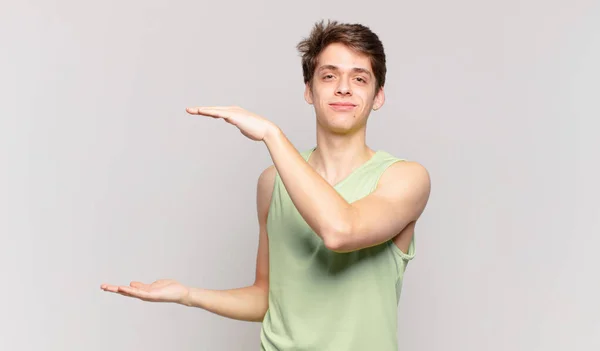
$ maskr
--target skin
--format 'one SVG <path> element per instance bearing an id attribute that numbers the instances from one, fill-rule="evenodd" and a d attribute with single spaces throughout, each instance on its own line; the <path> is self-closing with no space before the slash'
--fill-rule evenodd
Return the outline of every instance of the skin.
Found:
<path id="1" fill-rule="evenodd" d="M 380 244 L 391 239 L 402 251 L 406 252 L 413 236 L 416 222 L 426 206 L 430 192 L 430 179 L 427 170 L 417 162 L 397 162 L 386 170 L 373 193 L 353 203 L 347 203 L 333 187 L 376 153 L 366 145 L 366 127 L 371 111 L 380 109 L 385 101 L 384 88 L 378 89 L 369 58 L 353 51 L 341 44 L 331 44 L 320 53 L 313 81 L 305 85 L 305 101 L 314 106 L 317 124 L 317 148 L 306 162 L 277 125 L 265 118 L 239 107 L 207 106 L 186 108 L 188 114 L 222 120 L 237 128 L 244 136 L 254 141 L 264 143 L 274 163 L 260 174 L 257 187 L 257 209 L 259 224 L 259 243 L 254 284 L 243 288 L 219 291 L 187 287 L 175 280 L 159 280 L 151 284 L 133 282 L 128 286 L 102 284 L 103 290 L 148 301 L 169 302 L 198 307 L 229 318 L 251 321 L 261 321 L 268 307 L 269 265 L 268 240 L 266 221 L 276 170 L 280 176 L 294 204 L 306 222 L 322 240 L 328 249 L 338 252 L 349 252 Z M 351 107 L 339 107 L 338 103 L 350 103 Z"/>

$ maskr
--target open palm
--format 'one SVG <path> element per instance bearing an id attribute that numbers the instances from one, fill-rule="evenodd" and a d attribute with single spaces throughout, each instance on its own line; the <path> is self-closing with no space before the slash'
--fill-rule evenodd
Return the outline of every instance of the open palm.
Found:
<path id="1" fill-rule="evenodd" d="M 190 107 L 185 109 L 189 114 L 198 115 L 202 115 L 218 119 L 222 119 L 228 123 L 237 127 L 243 135 L 254 141 L 259 141 L 264 139 L 276 126 L 270 121 L 254 113 L 252 113 L 240 107 L 234 106 L 216 106 L 204 107 Z"/>
<path id="2" fill-rule="evenodd" d="M 189 294 L 189 289 L 175 280 L 167 279 L 161 279 L 149 284 L 138 282 L 131 282 L 130 286 L 119 286 L 106 284 L 102 284 L 101 289 L 106 291 L 120 294 L 126 296 L 138 298 L 145 301 L 160 302 L 168 302 L 181 303 L 186 299 Z"/>

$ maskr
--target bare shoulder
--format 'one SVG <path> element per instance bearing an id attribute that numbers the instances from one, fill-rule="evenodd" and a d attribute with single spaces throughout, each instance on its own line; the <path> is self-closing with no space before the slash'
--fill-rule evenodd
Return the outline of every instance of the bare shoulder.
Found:
<path id="1" fill-rule="evenodd" d="M 431 185 L 431 181 L 429 171 L 420 163 L 412 161 L 403 161 L 399 162 L 396 162 L 389 167 L 382 175 L 377 188 L 386 189 L 393 192 L 398 191 L 403 192 L 410 188 L 415 191 L 423 192 L 429 194 Z"/>
<path id="2" fill-rule="evenodd" d="M 276 169 L 273 164 L 262 171 L 258 179 L 257 186 L 257 204 L 259 213 L 266 216 L 270 204 L 274 185 L 276 174 Z"/>
<path id="3" fill-rule="evenodd" d="M 255 281 L 254 285 L 261 287 L 263 291 L 268 292 L 269 282 L 269 250 L 267 226 L 267 222 L 276 173 L 276 167 L 270 166 L 261 172 L 257 184 L 257 210 L 259 225 L 259 242 L 257 255 L 256 272 Z M 267 293 L 265 293 L 265 306 L 269 304 L 266 300 Z"/>
<path id="4" fill-rule="evenodd" d="M 272 193 L 275 179 L 276 175 L 276 169 L 274 165 L 271 165 L 263 170 L 258 178 L 258 182 L 257 186 L 258 188 L 258 192 L 267 196 L 270 197 Z"/>
<path id="5" fill-rule="evenodd" d="M 416 162 L 410 161 L 401 161 L 393 164 L 385 171 L 381 177 L 373 194 L 375 198 L 381 199 L 390 206 L 395 208 L 399 211 L 413 220 L 418 219 L 424 210 L 429 200 L 431 189 L 431 182 L 428 170 L 422 165 Z"/>
<path id="6" fill-rule="evenodd" d="M 406 216 L 407 225 L 395 236 L 393 240 L 400 250 L 406 254 L 408 254 L 411 241 L 414 235 L 415 227 L 417 221 L 422 214 L 428 202 L 431 190 L 431 182 L 429 172 L 422 164 L 411 161 L 403 161 L 392 164 L 384 173 L 380 179 L 376 192 L 381 198 L 385 199 L 390 206 L 396 208 L 398 212 L 398 217 Z"/>

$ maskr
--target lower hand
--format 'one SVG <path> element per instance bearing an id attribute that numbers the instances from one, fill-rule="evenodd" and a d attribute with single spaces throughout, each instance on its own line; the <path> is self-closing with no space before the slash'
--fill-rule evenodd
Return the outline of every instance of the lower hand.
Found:
<path id="1" fill-rule="evenodd" d="M 104 291 L 116 293 L 126 296 L 140 299 L 145 301 L 158 302 L 168 302 L 185 304 L 189 294 L 189 289 L 175 280 L 167 279 L 161 279 L 150 284 L 146 284 L 139 282 L 131 282 L 130 286 L 119 286 L 106 284 L 102 284 L 101 287 Z"/>
<path id="2" fill-rule="evenodd" d="M 256 141 L 262 141 L 278 127 L 275 124 L 268 120 L 256 114 L 250 112 L 240 107 L 217 107 L 190 107 L 185 110 L 190 114 L 201 115 L 216 118 L 220 118 L 229 123 L 236 126 L 240 131 L 244 135 L 250 139 Z"/>

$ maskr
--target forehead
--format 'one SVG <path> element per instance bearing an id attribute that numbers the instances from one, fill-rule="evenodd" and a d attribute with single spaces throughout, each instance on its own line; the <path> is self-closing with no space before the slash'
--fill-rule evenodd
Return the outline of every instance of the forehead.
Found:
<path id="1" fill-rule="evenodd" d="M 357 68 L 364 69 L 370 72 L 372 72 L 371 62 L 368 56 L 364 54 L 355 51 L 342 44 L 334 43 L 329 45 L 319 54 L 317 62 L 317 70 L 320 66 L 329 65 L 336 66 L 343 70 L 349 70 Z"/>

